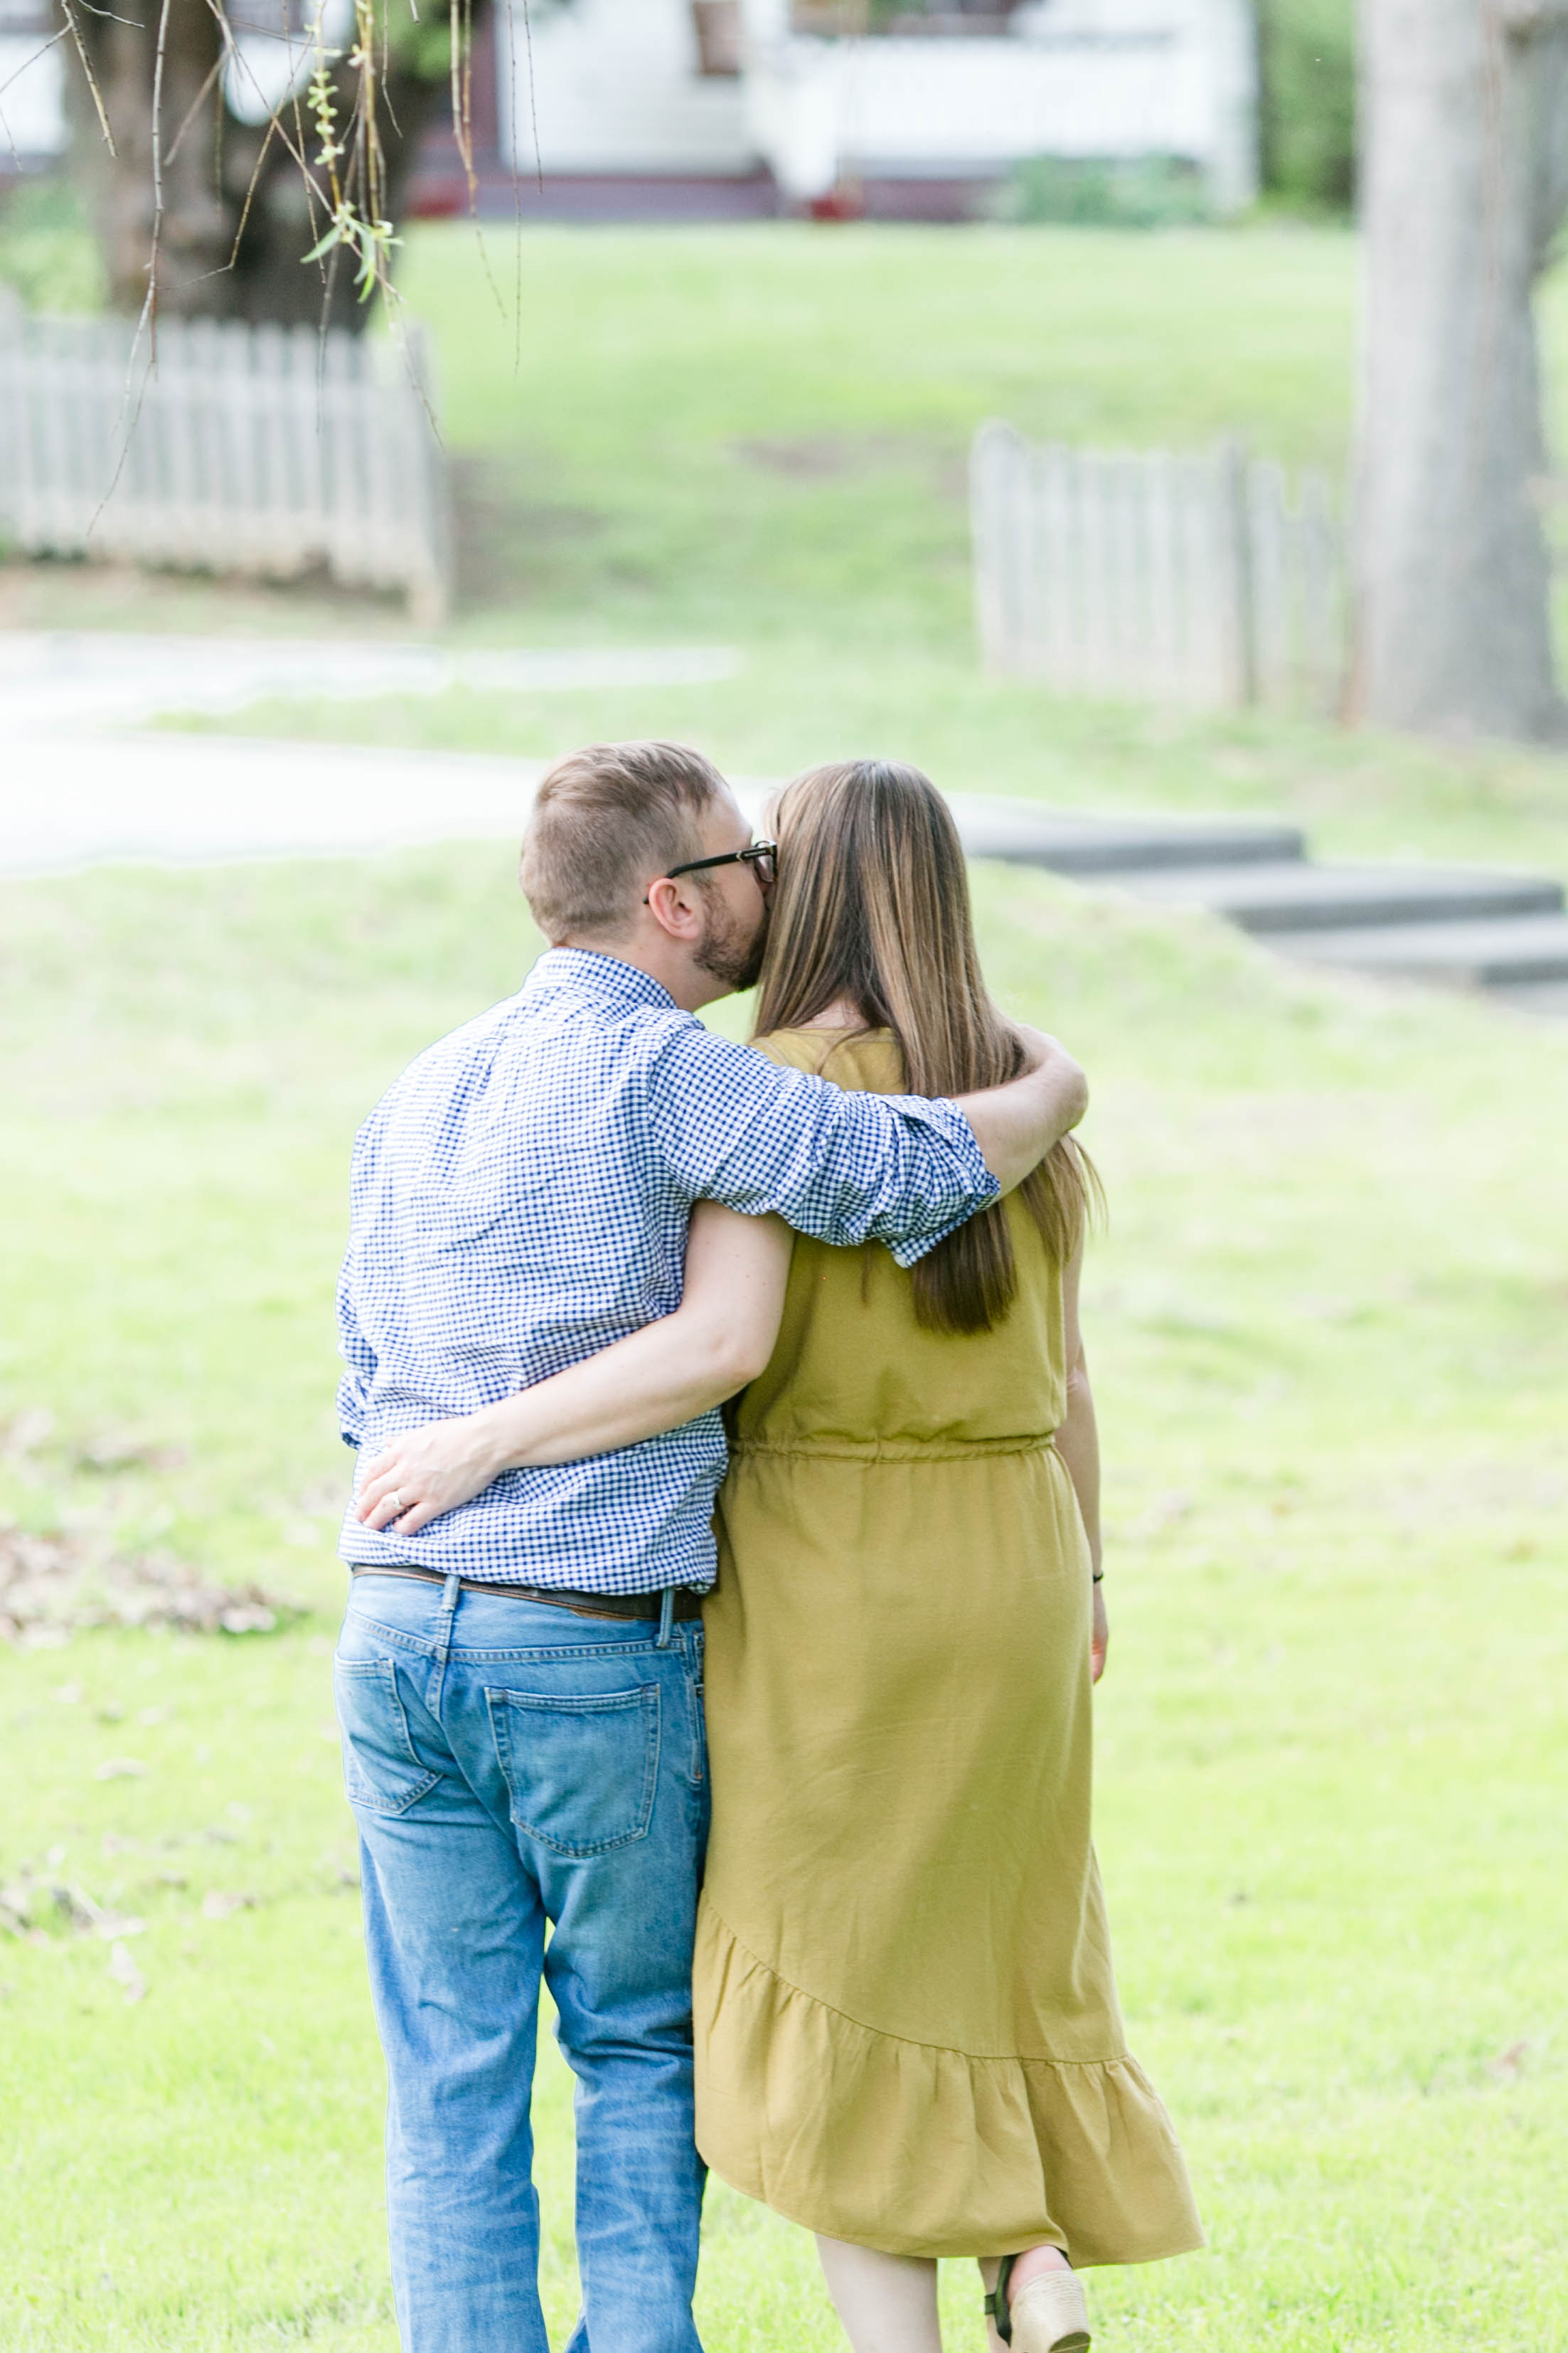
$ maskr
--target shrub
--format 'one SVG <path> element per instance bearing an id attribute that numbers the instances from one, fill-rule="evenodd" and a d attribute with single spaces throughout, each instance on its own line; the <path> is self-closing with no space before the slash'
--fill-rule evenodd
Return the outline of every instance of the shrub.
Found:
<path id="1" fill-rule="evenodd" d="M 1122 160 L 1089 161 L 1040 155 L 1016 165 L 1001 187 L 996 209 L 998 218 L 1021 223 L 1148 228 L 1192 224 L 1210 217 L 1210 208 L 1203 180 L 1194 166 L 1179 159 L 1157 156 Z"/>
<path id="2" fill-rule="evenodd" d="M 103 290 L 101 269 L 83 205 L 64 177 L 52 174 L 23 179 L 0 191 L 0 287 L 11 286 L 29 308 L 51 311 L 89 311 L 101 308 Z"/>

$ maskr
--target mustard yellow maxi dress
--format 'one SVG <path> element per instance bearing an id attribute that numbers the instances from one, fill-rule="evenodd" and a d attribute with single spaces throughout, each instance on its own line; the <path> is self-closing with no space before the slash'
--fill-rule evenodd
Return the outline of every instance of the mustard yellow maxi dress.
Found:
<path id="1" fill-rule="evenodd" d="M 1167 2114 L 1124 2042 L 1091 1830 L 1090 1567 L 1077 1497 L 1050 1438 L 1066 1407 L 1062 1286 L 1026 1211 L 1010 1208 L 1021 1289 L 1005 1324 L 986 1335 L 943 1336 L 916 1324 L 909 1280 L 879 1244 L 847 1251 L 796 1238 L 777 1348 L 732 1415 L 732 1464 L 719 1504 L 719 1584 L 705 1610 L 713 1820 L 694 1965 L 698 2144 L 718 2175 L 795 2221 L 850 2242 L 912 2256 L 999 2254 L 1055 2240 L 1076 2266 L 1151 2261 L 1204 2243 L 1184 2167 Z M 781 1032 L 763 1050 L 853 1087 L 899 1092 L 902 1071 L 891 1039 Z"/>

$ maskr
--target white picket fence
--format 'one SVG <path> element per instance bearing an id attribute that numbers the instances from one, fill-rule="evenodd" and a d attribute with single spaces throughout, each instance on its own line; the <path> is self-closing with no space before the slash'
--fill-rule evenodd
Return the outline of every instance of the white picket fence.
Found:
<path id="1" fill-rule="evenodd" d="M 154 352 L 127 320 L 31 316 L 14 305 L 0 311 L 0 542 L 25 550 L 289 579 L 320 565 L 342 585 L 403 591 L 421 622 L 439 622 L 448 606 L 450 532 L 446 461 L 434 426 L 426 362 L 418 332 L 387 341 L 233 322 L 162 321 Z"/>
<path id="2" fill-rule="evenodd" d="M 984 662 L 993 673 L 1037 676 L 1058 691 L 1200 705 L 1265 703 L 1306 712 L 1331 712 L 1341 695 L 1345 640 L 1342 540 L 1325 475 L 1306 471 L 1293 492 L 1283 469 L 1228 441 L 1204 454 L 1103 453 L 1028 442 L 1006 423 L 989 422 L 975 436 L 971 471 L 977 618 Z"/>

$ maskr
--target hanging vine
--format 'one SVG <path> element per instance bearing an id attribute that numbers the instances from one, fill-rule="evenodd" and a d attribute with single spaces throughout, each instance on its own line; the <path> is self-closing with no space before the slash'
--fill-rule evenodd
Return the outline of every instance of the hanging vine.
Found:
<path id="1" fill-rule="evenodd" d="M 376 293 L 394 301 L 398 226 L 421 133 L 446 111 L 469 210 L 477 215 L 482 156 L 475 127 L 474 51 L 488 0 L 446 0 L 433 16 L 415 0 L 308 0 L 303 22 L 293 0 L 58 0 L 58 39 L 73 60 L 75 152 L 94 199 L 112 302 L 142 315 L 154 334 L 159 312 L 359 324 Z M 527 53 L 530 0 L 522 0 L 520 47 Z"/>

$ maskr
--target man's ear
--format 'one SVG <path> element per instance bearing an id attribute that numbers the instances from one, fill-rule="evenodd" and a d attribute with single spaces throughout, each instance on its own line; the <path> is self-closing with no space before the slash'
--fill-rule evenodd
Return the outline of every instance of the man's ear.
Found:
<path id="1" fill-rule="evenodd" d="M 657 923 L 672 937 L 684 942 L 695 937 L 700 928 L 700 913 L 694 895 L 689 895 L 679 880 L 660 878 L 649 886 L 646 902 Z"/>

